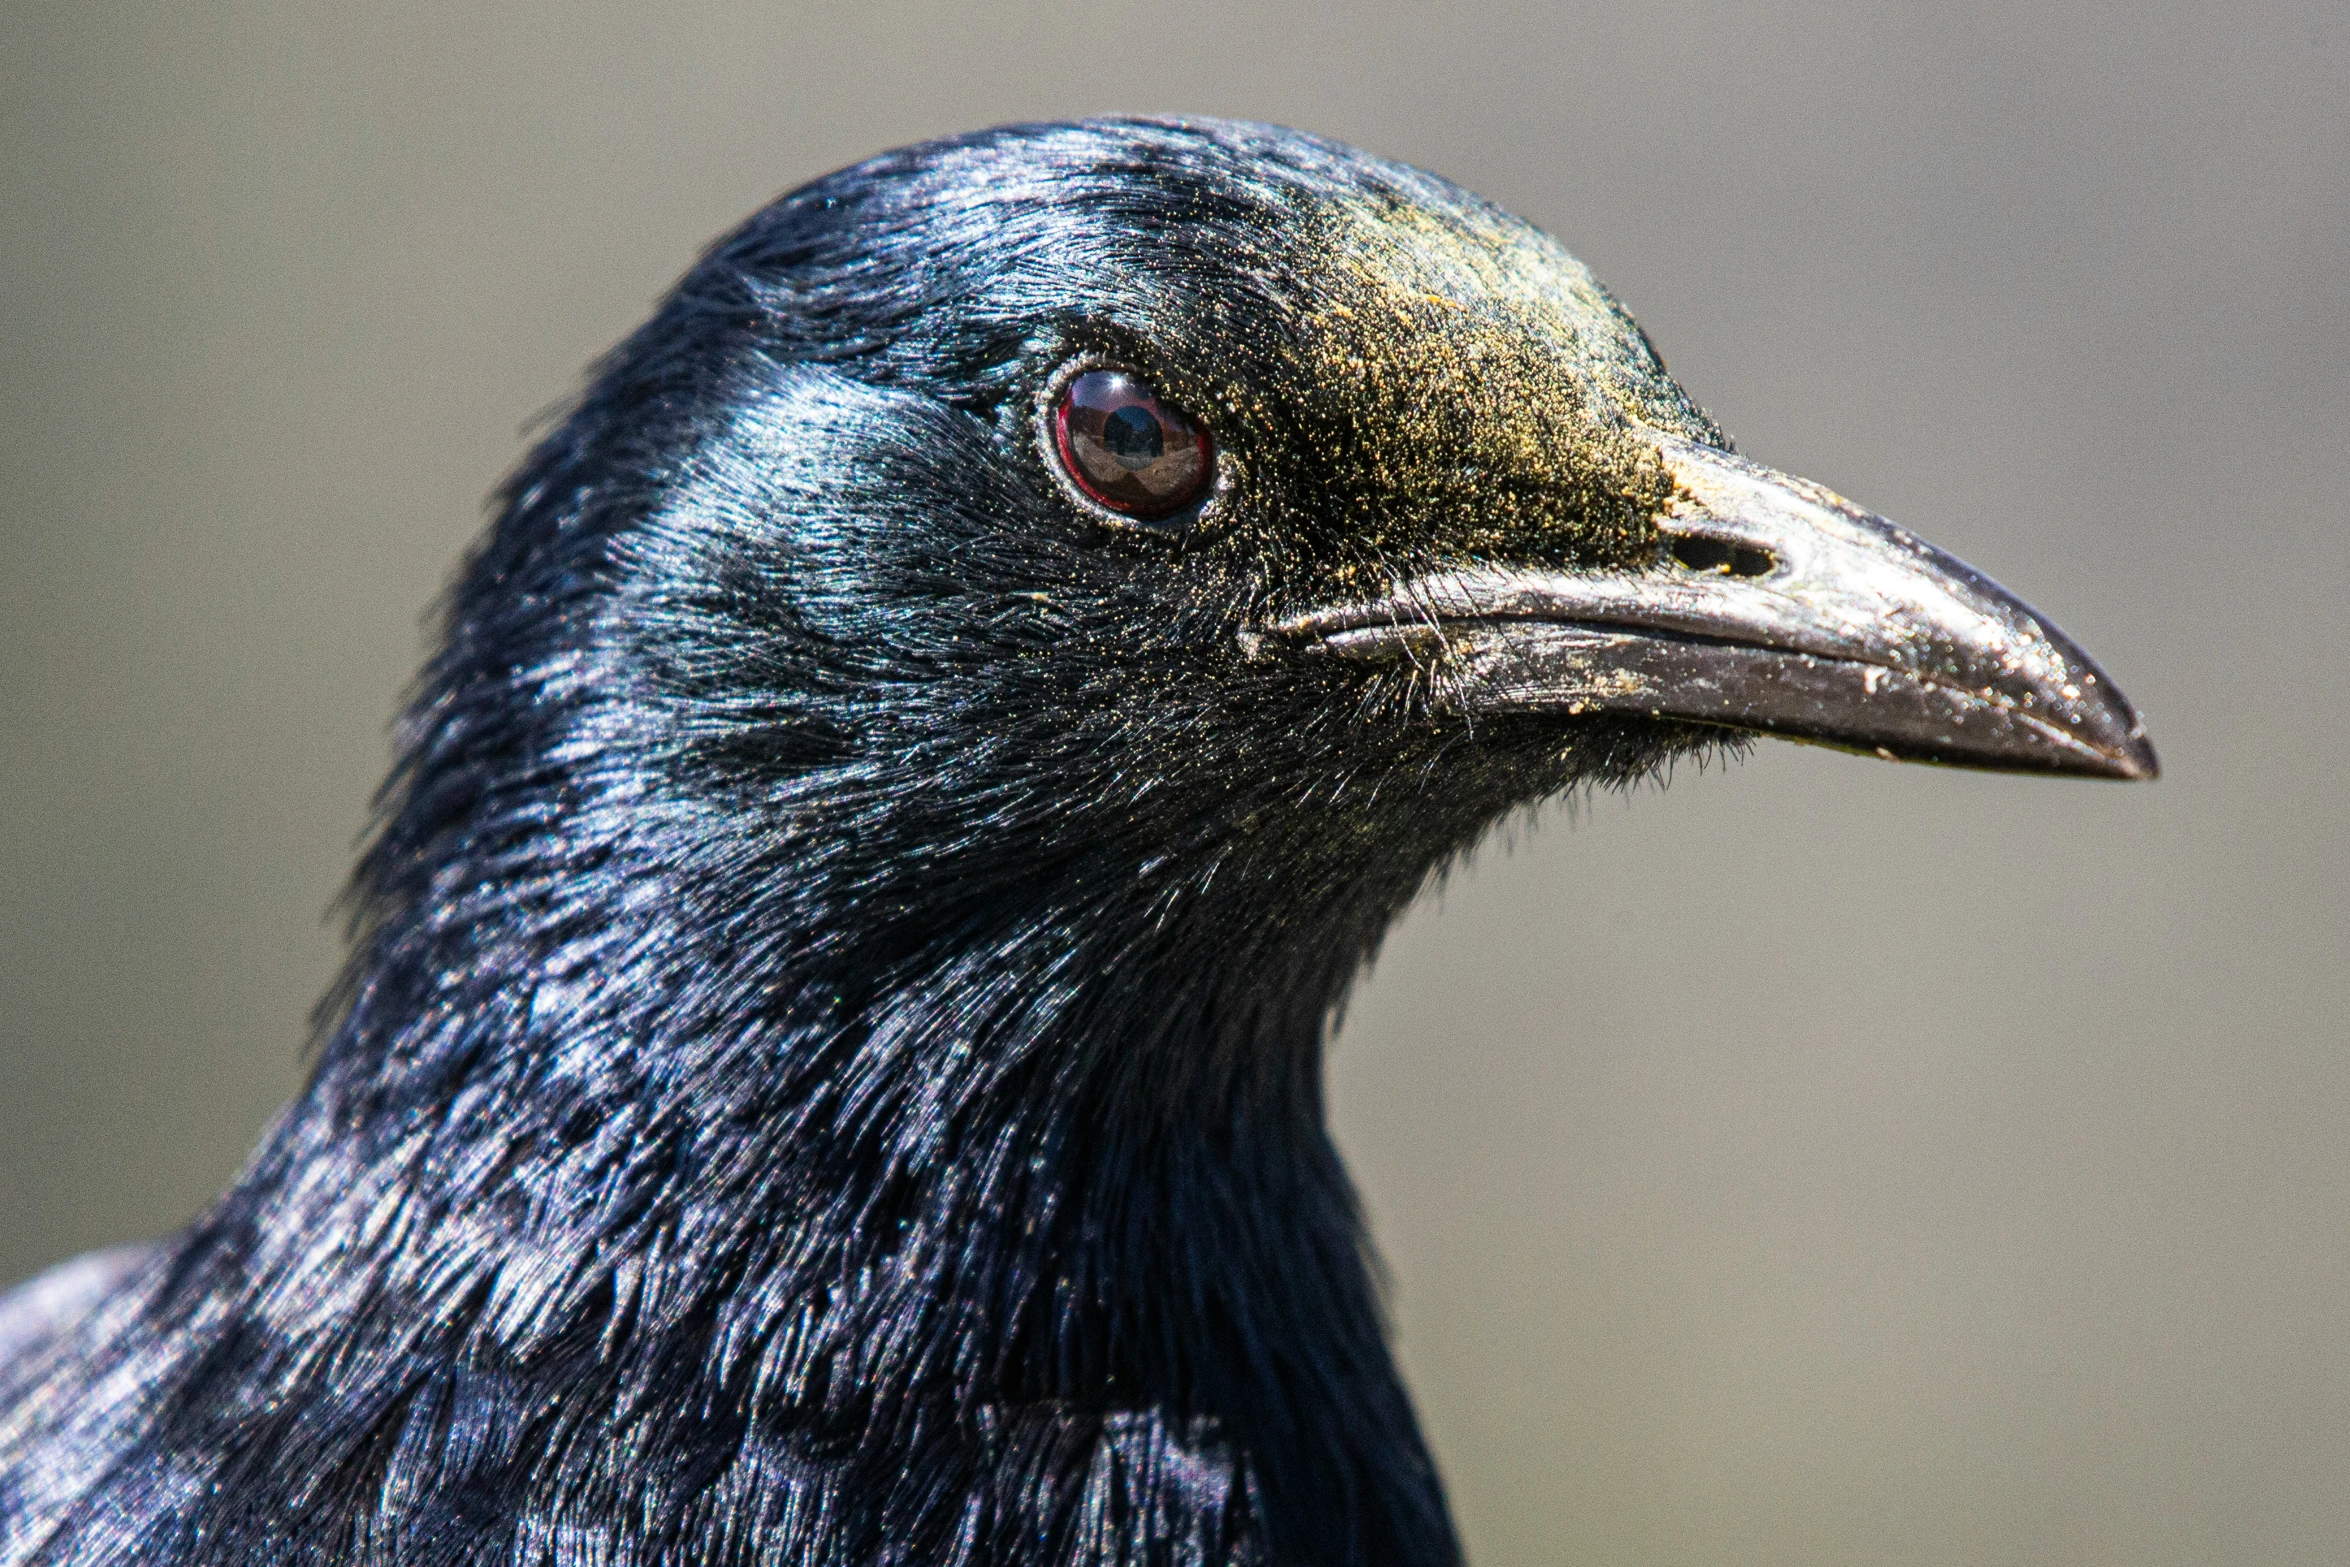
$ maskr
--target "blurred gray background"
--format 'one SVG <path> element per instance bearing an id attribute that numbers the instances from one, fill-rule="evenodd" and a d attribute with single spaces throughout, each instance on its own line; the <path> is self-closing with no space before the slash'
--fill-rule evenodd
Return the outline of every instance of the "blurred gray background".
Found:
<path id="1" fill-rule="evenodd" d="M 328 910 L 362 827 L 426 610 L 532 418 L 720 231 L 781 189 L 885 146 L 1007 119 L 1175 109 L 1295 123 L 1445 172 L 1557 233 L 1607 279 L 1747 451 L 1877 507 L 2016 587 L 2088 645 L 2150 716 L 2169 774 L 2153 788 L 2059 783 L 1892 767 L 1789 746 L 1496 843 L 1404 923 L 1354 1007 L 1333 1062 L 1337 1113 L 1393 1270 L 1401 1347 L 1478 1563 L 2330 1563 L 2350 1561 L 2350 907 L 2344 779 L 2350 768 L 2350 15 L 2334 0 L 2288 5 L 1022 7 L 18 4 L 0 54 L 0 1282 L 80 1249 L 172 1228 L 220 1186 L 301 1073 L 305 1013 L 339 958 Z"/>

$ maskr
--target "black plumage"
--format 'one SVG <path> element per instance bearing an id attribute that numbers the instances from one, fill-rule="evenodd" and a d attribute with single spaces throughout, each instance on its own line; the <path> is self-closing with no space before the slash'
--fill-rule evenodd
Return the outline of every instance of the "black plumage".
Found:
<path id="1" fill-rule="evenodd" d="M 179 1238 L 62 1276 L 0 1310 L 0 1562 L 1452 1562 L 1458 1556 L 1437 1479 L 1388 1355 L 1360 1217 L 1323 1121 L 1321 1050 L 1352 976 L 1424 880 L 1510 810 L 1770 728 L 1903 755 L 2134 776 L 2152 768 L 2134 717 L 2069 643 L 1960 566 L 1811 490 L 1770 493 L 1862 531 L 1838 547 L 1947 586 L 2010 642 L 1951 617 L 1813 634 L 1804 539 L 1706 489 L 1756 481 L 1606 293 L 1555 244 L 1439 179 L 1261 126 L 1131 121 L 1008 129 L 897 152 L 787 195 L 710 251 L 529 455 L 451 594 L 356 883 L 354 956 L 321 1013 L 316 1074 L 227 1195 Z M 1213 431 L 1217 483 L 1203 503 L 1133 524 L 1073 489 L 1041 427 L 1070 365 L 1124 366 Z M 1775 631 L 1721 631 L 1779 578 Z M 1610 592 L 1639 601 L 1606 614 L 1559 605 Z"/>

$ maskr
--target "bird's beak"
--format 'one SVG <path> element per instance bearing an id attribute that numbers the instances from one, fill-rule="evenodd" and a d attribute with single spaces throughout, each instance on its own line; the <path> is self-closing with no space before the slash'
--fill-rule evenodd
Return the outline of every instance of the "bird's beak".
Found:
<path id="1" fill-rule="evenodd" d="M 1655 563 L 1643 569 L 1592 572 L 1480 565 L 1408 580 L 1377 600 L 1322 607 L 1266 627 L 1265 642 L 1347 659 L 1410 660 L 1434 670 L 1438 699 L 1467 713 L 1626 713 L 1778 734 L 1898 759 L 2132 780 L 2155 778 L 2158 764 L 2140 717 L 2094 662 L 2048 620 L 1974 569 L 1821 487 L 1667 433 L 1644 430 L 1676 484 Z"/>

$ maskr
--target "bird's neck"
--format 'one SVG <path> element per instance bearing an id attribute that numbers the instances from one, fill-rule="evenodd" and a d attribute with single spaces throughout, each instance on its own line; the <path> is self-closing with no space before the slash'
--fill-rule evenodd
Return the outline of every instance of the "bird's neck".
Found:
<path id="1" fill-rule="evenodd" d="M 220 1216 L 279 1299 L 306 1298 L 289 1280 L 331 1267 L 337 1280 L 312 1290 L 323 1336 L 429 1332 L 452 1354 L 590 1383 L 617 1407 L 683 1379 L 752 1420 L 830 1424 L 852 1445 L 928 1409 L 952 1422 L 1014 1407 L 1152 1411 L 1211 1426 L 1243 1453 L 1269 1513 L 1299 1520 L 1348 1512 L 1398 1560 L 1449 1559 L 1441 1498 L 1386 1348 L 1354 1198 L 1323 1121 L 1321 1047 L 1329 1015 L 1387 910 L 1332 923 L 1358 944 L 1233 941 L 1230 907 L 1198 910 L 1220 929 L 1135 928 L 1018 905 L 964 910 L 957 931 L 844 943 L 840 927 L 751 931 L 712 919 L 687 886 L 605 898 L 629 913 L 585 933 L 542 916 L 524 928 L 430 916 L 375 934 L 377 955 L 309 1096 Z"/>

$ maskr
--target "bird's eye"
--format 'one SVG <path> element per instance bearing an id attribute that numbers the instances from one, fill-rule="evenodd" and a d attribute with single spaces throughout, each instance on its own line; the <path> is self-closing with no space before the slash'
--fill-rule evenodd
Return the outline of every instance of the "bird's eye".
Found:
<path id="1" fill-rule="evenodd" d="M 1208 488 L 1214 465 L 1212 440 L 1203 425 L 1158 397 L 1151 387 L 1128 372 L 1094 368 L 1073 376 L 1061 389 L 1051 416 L 1054 448 L 1067 476 L 1086 497 L 1120 515 L 1148 521 L 1166 518 L 1196 503 Z"/>

